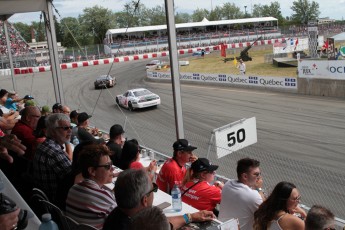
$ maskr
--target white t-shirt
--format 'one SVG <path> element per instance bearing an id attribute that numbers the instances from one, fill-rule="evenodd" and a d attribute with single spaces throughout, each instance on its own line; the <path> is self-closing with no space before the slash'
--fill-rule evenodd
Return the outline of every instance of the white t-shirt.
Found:
<path id="1" fill-rule="evenodd" d="M 222 195 L 218 219 L 221 221 L 226 221 L 232 218 L 238 218 L 241 230 L 253 230 L 254 216 L 254 212 L 258 209 L 259 205 L 263 202 L 262 198 L 259 193 L 248 186 L 242 183 L 237 180 L 229 180 L 224 186 L 222 190 Z"/>

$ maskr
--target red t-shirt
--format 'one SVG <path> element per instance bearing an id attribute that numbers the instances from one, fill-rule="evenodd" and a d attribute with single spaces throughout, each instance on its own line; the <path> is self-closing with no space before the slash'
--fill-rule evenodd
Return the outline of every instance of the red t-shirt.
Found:
<path id="1" fill-rule="evenodd" d="M 141 162 L 135 161 L 131 163 L 130 162 L 129 168 L 132 169 L 141 169 L 145 167 L 140 163 Z"/>
<path id="2" fill-rule="evenodd" d="M 186 203 L 199 210 L 207 210 L 212 211 L 221 200 L 221 189 L 215 186 L 211 185 L 207 182 L 205 181 L 201 181 L 186 192 L 182 197 L 182 201 Z M 185 191 L 190 187 L 195 184 L 193 181 L 190 181 L 185 184 L 181 189 L 181 194 Z"/>
<path id="3" fill-rule="evenodd" d="M 36 138 L 33 134 L 33 129 L 21 121 L 21 120 L 16 123 L 11 132 L 11 134 L 15 134 L 21 141 L 21 142 L 26 148 L 24 156 L 29 159 L 32 160 L 34 155 L 33 148 L 34 143 Z"/>
<path id="4" fill-rule="evenodd" d="M 160 190 L 161 190 L 169 194 L 173 187 L 175 183 L 175 181 L 180 181 L 181 183 L 186 173 L 186 169 L 183 165 L 181 168 L 173 158 L 170 159 L 169 160 L 168 159 L 162 167 L 157 178 L 156 182 Z"/>

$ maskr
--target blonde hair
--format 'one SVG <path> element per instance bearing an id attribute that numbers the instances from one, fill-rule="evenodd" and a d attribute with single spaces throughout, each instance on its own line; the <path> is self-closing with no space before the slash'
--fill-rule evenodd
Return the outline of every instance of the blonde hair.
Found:
<path id="1" fill-rule="evenodd" d="M 194 172 L 190 167 L 186 172 L 185 176 L 182 182 L 182 186 L 186 184 L 188 182 L 194 179 L 201 179 L 201 172 Z"/>

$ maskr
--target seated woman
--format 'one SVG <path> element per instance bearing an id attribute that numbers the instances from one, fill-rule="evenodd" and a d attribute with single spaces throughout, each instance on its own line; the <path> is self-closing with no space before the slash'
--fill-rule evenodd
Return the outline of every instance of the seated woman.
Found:
<path id="1" fill-rule="evenodd" d="M 100 229 L 102 229 L 105 220 L 112 210 L 117 206 L 113 191 L 106 187 L 104 184 L 111 183 L 114 175 L 114 170 L 112 162 L 109 157 L 110 153 L 109 149 L 103 145 L 96 144 L 85 146 L 84 149 L 80 152 L 79 159 L 79 165 L 82 175 L 85 179 L 80 183 L 73 185 L 69 191 L 66 202 L 66 215 L 78 222 L 88 224 Z"/>
<path id="2" fill-rule="evenodd" d="M 123 170 L 130 169 L 128 168 L 135 169 L 140 169 L 145 168 L 139 161 L 140 159 L 140 151 L 138 143 L 136 139 L 131 139 L 133 140 L 126 141 L 124 144 L 120 160 L 120 168 Z M 146 167 L 146 170 L 150 173 L 150 175 L 154 174 L 157 168 L 156 164 L 156 160 L 151 160 L 150 165 Z"/>
<path id="3" fill-rule="evenodd" d="M 301 197 L 295 185 L 291 183 L 283 181 L 277 184 L 269 197 L 260 205 L 258 209 L 254 214 L 254 230 L 286 230 L 290 229 L 299 230 L 304 230 L 304 221 L 295 215 L 295 213 L 299 213 L 302 217 L 306 217 L 306 213 L 298 206 Z"/>
<path id="4" fill-rule="evenodd" d="M 215 170 L 219 167 L 216 165 L 212 165 L 207 158 L 199 158 L 193 162 L 190 169 L 188 169 L 181 188 L 182 197 L 182 201 L 190 205 L 199 210 L 205 210 L 214 211 L 217 204 L 219 204 L 221 200 L 221 189 L 223 188 L 224 184 L 220 182 L 215 182 L 214 185 L 209 184 L 214 181 Z"/>

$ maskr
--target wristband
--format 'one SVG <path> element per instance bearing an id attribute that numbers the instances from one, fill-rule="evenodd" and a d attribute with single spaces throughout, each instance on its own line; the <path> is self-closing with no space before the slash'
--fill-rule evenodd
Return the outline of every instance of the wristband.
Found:
<path id="1" fill-rule="evenodd" d="M 190 223 L 189 219 L 188 214 L 184 214 L 183 217 L 187 225 L 188 224 Z"/>
<path id="2" fill-rule="evenodd" d="M 261 188 L 257 188 L 255 189 L 259 192 L 262 192 L 264 190 Z"/>
<path id="3" fill-rule="evenodd" d="M 187 213 L 187 214 L 189 221 L 189 222 L 193 222 L 192 217 L 190 213 Z"/>

